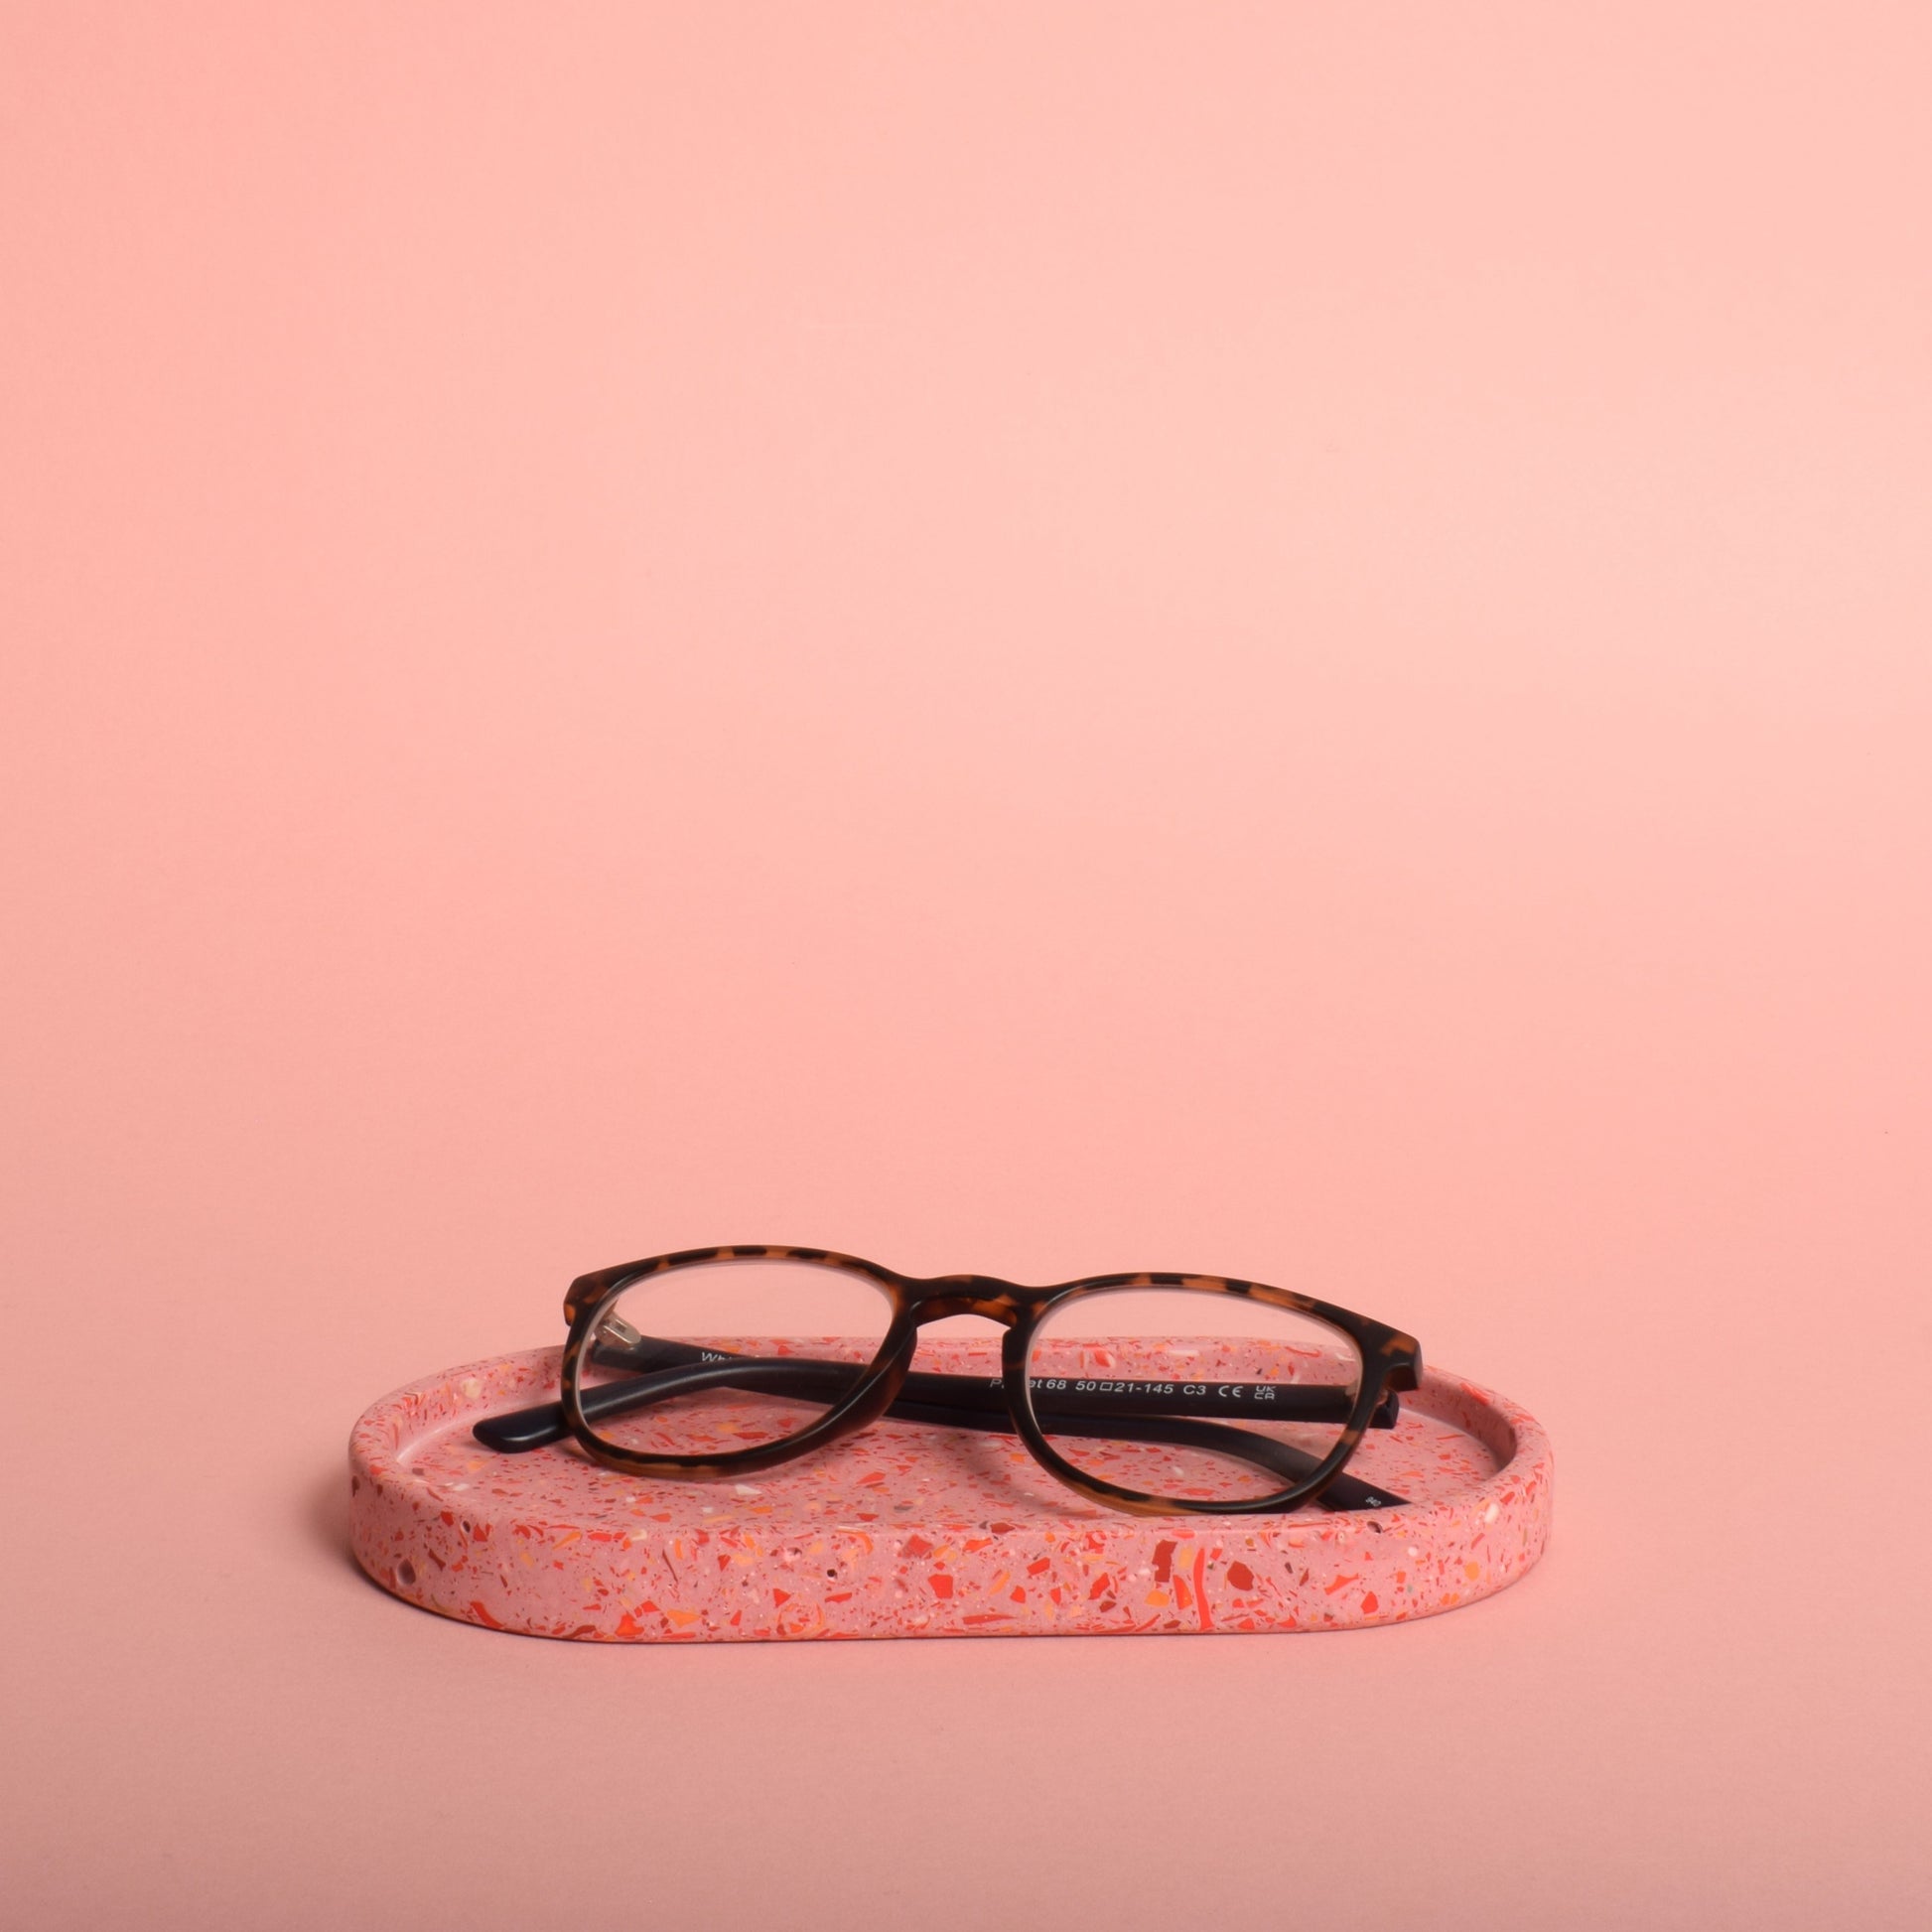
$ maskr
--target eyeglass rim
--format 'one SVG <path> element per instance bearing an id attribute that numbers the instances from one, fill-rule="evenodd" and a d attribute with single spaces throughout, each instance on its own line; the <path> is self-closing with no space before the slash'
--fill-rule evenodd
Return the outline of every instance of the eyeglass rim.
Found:
<path id="1" fill-rule="evenodd" d="M 594 1271 L 573 1279 L 563 1301 L 568 1329 L 562 1361 L 560 1407 L 567 1432 L 593 1460 L 625 1473 L 671 1479 L 729 1479 L 797 1460 L 870 1425 L 891 1406 L 911 1365 L 920 1325 L 951 1313 L 983 1314 L 1003 1325 L 1001 1378 L 1016 1436 L 1054 1479 L 1094 1502 L 1124 1513 L 1154 1516 L 1280 1514 L 1312 1500 L 1347 1466 L 1386 1397 L 1418 1386 L 1422 1367 L 1420 1344 L 1403 1330 L 1302 1293 L 1240 1278 L 1163 1271 L 1115 1272 L 1035 1287 L 980 1274 L 910 1277 L 865 1258 L 829 1249 L 769 1243 L 732 1244 L 673 1251 Z M 1129 1289 L 1173 1289 L 1245 1298 L 1320 1320 L 1354 1341 L 1363 1367 L 1354 1407 L 1328 1455 L 1294 1485 L 1266 1495 L 1232 1501 L 1159 1496 L 1114 1484 L 1077 1467 L 1052 1448 L 1035 1413 L 1027 1362 L 1033 1338 L 1049 1313 L 1080 1298 Z M 848 1394 L 809 1425 L 775 1443 L 719 1456 L 653 1456 L 605 1442 L 582 1412 L 581 1373 L 592 1337 L 611 1304 L 648 1277 L 688 1268 L 755 1261 L 788 1262 L 860 1274 L 886 1291 L 894 1312 L 876 1353 Z"/>

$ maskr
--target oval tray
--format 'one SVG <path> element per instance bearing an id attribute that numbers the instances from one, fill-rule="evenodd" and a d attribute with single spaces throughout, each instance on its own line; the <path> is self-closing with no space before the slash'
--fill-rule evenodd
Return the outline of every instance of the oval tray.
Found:
<path id="1" fill-rule="evenodd" d="M 565 1639 L 628 1642 L 984 1635 L 1217 1633 L 1347 1628 L 1408 1620 L 1478 1600 L 1523 1577 L 1544 1551 L 1551 1520 L 1552 1456 L 1542 1428 L 1519 1407 L 1456 1376 L 1428 1370 L 1394 1430 L 1370 1432 L 1349 1470 L 1408 1499 L 1396 1509 L 1334 1513 L 1314 1506 L 1277 1517 L 1135 1517 L 1090 1504 L 1050 1479 L 1012 1437 L 882 1421 L 822 1453 L 740 1482 L 655 1482 L 600 1467 L 569 1447 L 497 1455 L 469 1434 L 480 1418 L 556 1397 L 561 1350 L 553 1347 L 487 1359 L 415 1382 L 374 1404 L 350 1437 L 350 1544 L 363 1571 L 390 1592 L 436 1613 L 501 1630 Z M 919 1367 L 984 1375 L 998 1343 L 957 1337 L 922 1343 Z"/>

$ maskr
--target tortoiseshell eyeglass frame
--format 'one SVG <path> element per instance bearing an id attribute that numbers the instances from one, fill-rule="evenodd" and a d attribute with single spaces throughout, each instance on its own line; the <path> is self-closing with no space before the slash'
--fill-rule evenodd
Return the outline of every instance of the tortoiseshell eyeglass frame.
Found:
<path id="1" fill-rule="evenodd" d="M 1394 1424 L 1398 1392 L 1416 1389 L 1422 1367 L 1419 1343 L 1408 1333 L 1308 1296 L 1251 1281 L 1183 1273 L 1116 1273 L 1035 1288 L 975 1273 L 915 1279 L 858 1257 L 821 1249 L 779 1245 L 735 1245 L 677 1251 L 592 1272 L 572 1282 L 564 1303 L 569 1329 L 562 1359 L 561 1425 L 594 1460 L 611 1467 L 658 1478 L 722 1478 L 742 1476 L 810 1454 L 870 1425 L 891 1410 L 911 1372 L 918 1330 L 924 1323 L 962 1314 L 983 1316 L 1004 1327 L 1000 1380 L 1013 1430 L 1042 1468 L 1083 1497 L 1112 1509 L 1143 1515 L 1281 1513 L 1311 1502 L 1339 1477 L 1369 1429 Z M 1361 1359 L 1361 1380 L 1340 1435 L 1326 1456 L 1294 1483 L 1274 1493 L 1235 1501 L 1154 1496 L 1102 1480 L 1069 1462 L 1050 1445 L 1035 1413 L 1027 1370 L 1031 1341 L 1046 1314 L 1084 1297 L 1138 1287 L 1237 1297 L 1314 1318 L 1351 1338 Z M 735 1261 L 789 1261 L 861 1275 L 885 1291 L 894 1311 L 877 1354 L 820 1418 L 779 1441 L 718 1457 L 644 1454 L 602 1440 L 583 1410 L 582 1372 L 601 1325 L 624 1292 L 654 1274 Z M 1364 1507 L 1399 1500 L 1372 1496 Z"/>

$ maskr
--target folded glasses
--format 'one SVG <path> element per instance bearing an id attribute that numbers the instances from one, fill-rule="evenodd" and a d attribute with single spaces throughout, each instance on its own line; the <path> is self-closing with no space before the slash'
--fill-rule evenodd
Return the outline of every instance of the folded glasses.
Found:
<path id="1" fill-rule="evenodd" d="M 808 1248 L 757 1245 L 684 1250 L 587 1274 L 570 1284 L 560 1402 L 480 1421 L 473 1434 L 489 1449 L 513 1453 L 572 1439 L 598 1463 L 652 1478 L 739 1478 L 812 1453 L 880 1420 L 1015 1434 L 1048 1473 L 1093 1502 L 1136 1514 L 1262 1514 L 1287 1511 L 1314 1499 L 1344 1511 L 1394 1507 L 1403 1499 L 1343 1472 L 1368 1431 L 1396 1425 L 1400 1392 L 1417 1388 L 1421 1349 L 1411 1335 L 1331 1305 L 1261 1283 L 1185 1273 L 1111 1274 L 1035 1288 L 975 1274 L 916 1279 L 852 1256 Z M 912 1365 L 922 1326 L 958 1315 L 984 1316 L 1004 1328 L 997 1375 L 922 1372 Z"/>

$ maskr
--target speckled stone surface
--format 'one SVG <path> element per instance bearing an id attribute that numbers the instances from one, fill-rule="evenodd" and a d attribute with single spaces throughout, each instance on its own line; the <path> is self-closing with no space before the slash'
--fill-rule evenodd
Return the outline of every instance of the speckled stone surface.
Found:
<path id="1" fill-rule="evenodd" d="M 470 1436 L 475 1420 L 555 1397 L 561 1351 L 549 1348 L 485 1360 L 416 1382 L 374 1404 L 355 1425 L 350 1441 L 351 1544 L 358 1563 L 380 1586 L 418 1606 L 494 1629 L 569 1639 L 627 1642 L 928 1636 L 1246 1632 L 1342 1628 L 1401 1621 L 1471 1603 L 1519 1580 L 1543 1554 L 1551 1522 L 1552 1456 L 1544 1432 L 1522 1409 L 1453 1375 L 1429 1371 L 1395 1431 L 1370 1434 L 1350 1468 L 1407 1499 L 1403 1507 L 1359 1514 L 1308 1508 L 1283 1516 L 1143 1518 L 1092 1506 L 1051 1479 L 1012 1437 L 883 1422 L 819 1454 L 738 1483 L 651 1482 L 595 1465 L 570 1447 L 499 1456 Z M 988 1373 L 998 1345 L 973 1338 L 926 1342 L 918 1366 L 943 1372 Z"/>

